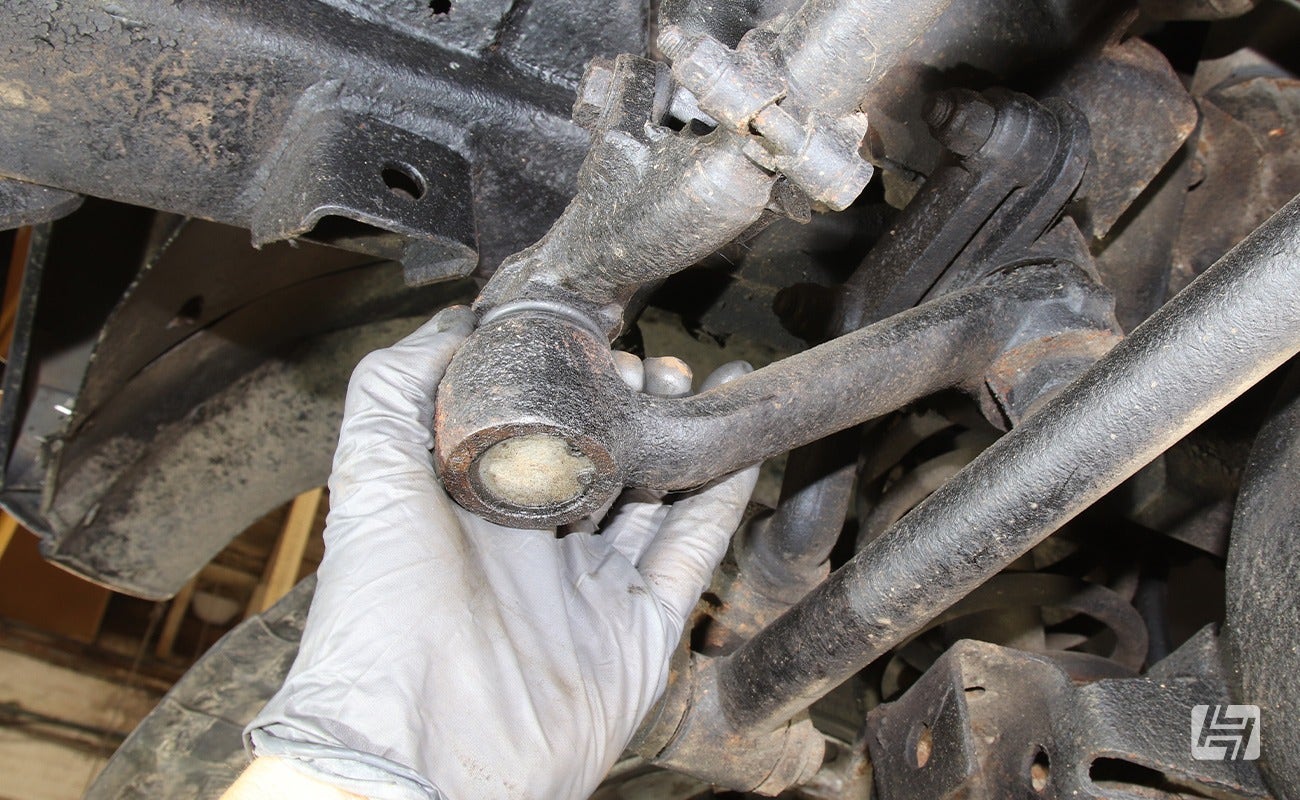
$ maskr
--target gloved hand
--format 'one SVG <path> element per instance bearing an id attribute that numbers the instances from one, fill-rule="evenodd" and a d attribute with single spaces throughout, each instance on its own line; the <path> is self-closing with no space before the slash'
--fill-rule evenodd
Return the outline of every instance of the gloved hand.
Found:
<path id="1" fill-rule="evenodd" d="M 557 539 L 551 531 L 512 530 L 480 520 L 456 505 L 442 489 L 431 459 L 433 394 L 455 350 L 472 329 L 474 318 L 467 308 L 447 309 L 402 342 L 365 358 L 352 376 L 333 470 L 325 553 L 298 657 L 283 687 L 245 732 L 256 756 L 278 756 L 344 790 L 375 798 L 583 798 L 593 792 L 666 686 L 668 664 L 688 617 L 727 547 L 756 481 L 756 466 L 668 506 L 652 498 L 615 507 L 600 534 L 576 533 Z"/>

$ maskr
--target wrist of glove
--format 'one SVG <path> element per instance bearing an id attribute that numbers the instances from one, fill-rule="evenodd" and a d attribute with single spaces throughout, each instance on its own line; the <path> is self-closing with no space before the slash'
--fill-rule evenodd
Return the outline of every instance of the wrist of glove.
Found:
<path id="1" fill-rule="evenodd" d="M 615 506 L 597 534 L 582 529 L 558 539 L 552 531 L 513 530 L 486 522 L 459 508 L 442 489 L 431 458 L 434 392 L 455 350 L 472 329 L 474 318 L 466 308 L 447 309 L 399 344 L 366 357 L 352 376 L 330 484 L 331 508 L 325 533 L 326 549 L 299 653 L 283 687 L 245 732 L 252 753 L 280 757 L 347 791 L 373 798 L 580 798 L 591 794 L 666 685 L 668 662 L 690 613 L 727 547 L 756 481 L 756 466 L 669 505 L 648 494 Z"/>

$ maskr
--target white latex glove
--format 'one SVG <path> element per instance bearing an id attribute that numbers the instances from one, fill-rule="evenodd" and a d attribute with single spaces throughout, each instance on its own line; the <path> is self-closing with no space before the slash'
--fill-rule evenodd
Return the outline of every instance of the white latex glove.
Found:
<path id="1" fill-rule="evenodd" d="M 326 549 L 300 650 L 286 683 L 245 732 L 253 753 L 279 757 L 340 788 L 373 798 L 583 798 L 592 792 L 629 742 L 637 726 L 665 688 L 669 658 L 681 639 L 685 622 L 718 564 L 738 524 L 757 477 L 756 466 L 669 506 L 653 501 L 616 506 L 600 534 L 577 533 L 558 539 L 549 531 L 512 530 L 480 520 L 451 501 L 439 482 L 431 458 L 434 392 L 456 348 L 470 332 L 475 318 L 466 308 L 447 309 L 399 344 L 365 357 L 352 376 L 330 485 L 331 508 L 325 533 Z"/>

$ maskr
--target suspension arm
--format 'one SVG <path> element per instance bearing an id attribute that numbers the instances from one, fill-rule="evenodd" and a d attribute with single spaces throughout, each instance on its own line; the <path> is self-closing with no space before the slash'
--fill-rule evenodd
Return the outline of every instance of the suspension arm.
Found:
<path id="1" fill-rule="evenodd" d="M 610 349 L 598 327 L 561 307 L 528 303 L 504 308 L 489 316 L 453 361 L 438 395 L 437 454 L 444 482 L 460 503 L 489 519 L 514 526 L 543 527 L 575 520 L 611 499 L 625 484 L 667 490 L 685 489 L 901 407 L 911 401 L 954 386 L 980 392 L 1000 356 L 1039 338 L 1072 329 L 1104 351 L 1113 341 L 1109 325 L 1110 296 L 1072 264 L 1054 263 L 1020 268 L 781 361 L 694 397 L 663 399 L 630 390 L 618 376 Z"/>

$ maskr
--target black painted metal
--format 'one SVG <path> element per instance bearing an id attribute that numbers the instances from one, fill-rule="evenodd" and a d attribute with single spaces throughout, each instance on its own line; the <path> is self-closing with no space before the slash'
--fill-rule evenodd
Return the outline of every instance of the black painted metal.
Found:
<path id="1" fill-rule="evenodd" d="M 1181 787 L 1194 787 L 1212 797 L 1263 798 L 1268 795 L 1255 762 L 1238 759 L 1196 760 L 1188 744 L 1189 723 L 1194 705 L 1218 706 L 1230 702 L 1215 640 L 1207 628 L 1145 677 L 1110 677 L 1081 681 L 1055 658 L 973 641 L 959 641 L 899 700 L 871 710 L 866 738 L 880 800 L 937 800 L 955 797 L 986 800 L 1020 797 L 1091 798 L 1182 796 Z"/>
<path id="2" fill-rule="evenodd" d="M 778 620 L 717 665 L 724 718 L 683 722 L 724 731 L 773 728 L 838 684 L 1015 559 L 1300 350 L 1300 299 L 1293 290 L 1300 278 L 1300 201 L 1298 197 L 1156 314 L 1066 390 L 991 448 Z"/>
<path id="3" fill-rule="evenodd" d="M 490 267 L 516 248 L 522 224 L 528 242 L 543 232 L 568 194 L 588 137 L 568 120 L 577 78 L 590 58 L 644 50 L 646 34 L 641 0 L 592 4 L 572 0 L 455 2 L 454 13 L 442 14 L 418 0 L 277 0 L 273 2 L 130 0 L 109 5 L 76 0 L 57 4 L 16 3 L 0 19 L 0 42 L 7 49 L 5 134 L 0 144 L 0 176 L 256 229 L 260 242 L 302 234 L 368 250 L 388 246 L 425 271 L 464 274 L 480 253 Z M 406 168 L 426 190 L 416 198 L 392 191 L 383 173 L 391 167 Z M 404 252 L 408 242 L 423 242 L 434 251 Z M 348 223 L 316 225 L 323 216 Z M 512 189 L 499 191 L 503 172 Z"/>
<path id="4" fill-rule="evenodd" d="M 944 290 L 936 285 L 947 274 L 954 280 L 976 280 L 988 271 L 1022 257 L 1053 221 L 1078 186 L 1088 162 L 1088 123 L 1069 105 L 1058 100 L 1043 105 L 1028 97 L 1004 91 L 990 91 L 986 95 L 954 91 L 935 96 L 929 121 L 936 136 L 954 152 L 955 160 L 938 169 L 843 288 L 832 333 L 840 335 L 903 310 Z M 974 145 L 957 141 L 983 122 L 987 126 Z"/>

